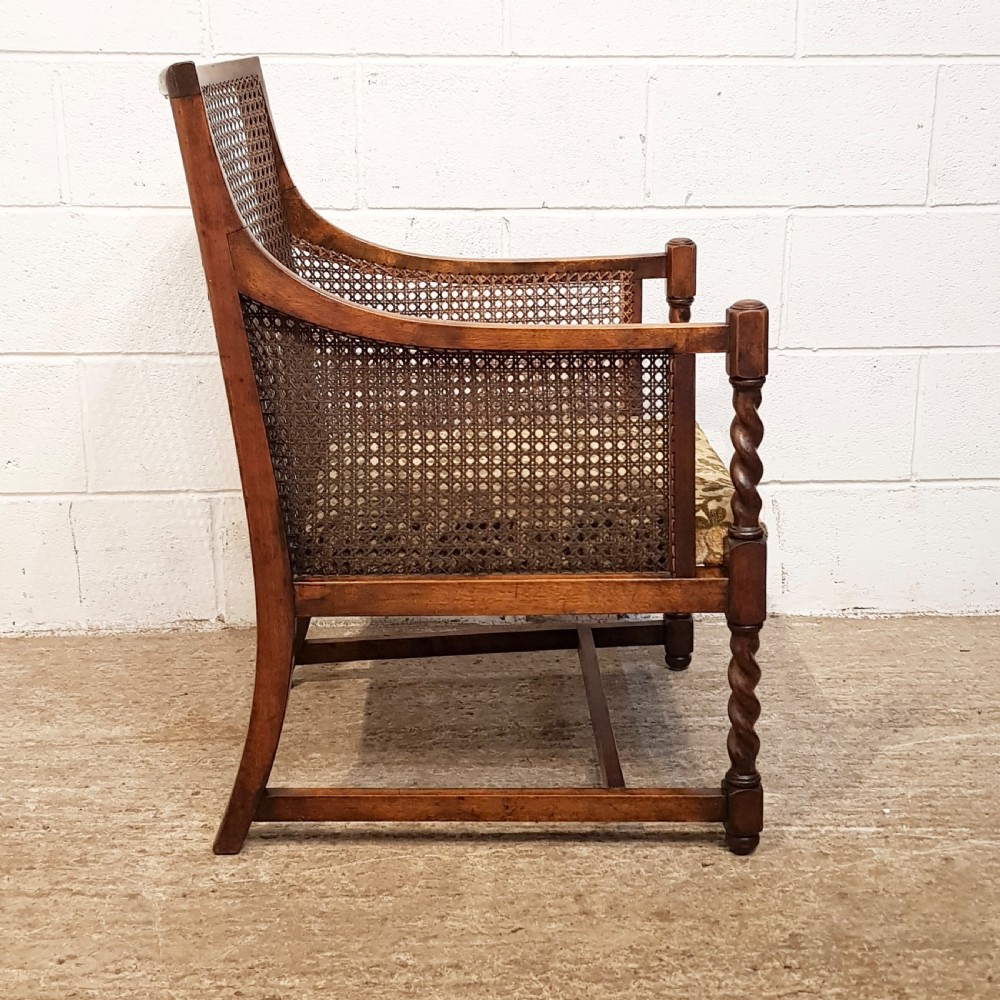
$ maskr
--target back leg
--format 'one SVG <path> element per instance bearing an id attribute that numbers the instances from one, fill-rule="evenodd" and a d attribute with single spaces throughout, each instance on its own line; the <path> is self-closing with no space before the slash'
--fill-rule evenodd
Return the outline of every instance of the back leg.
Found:
<path id="1" fill-rule="evenodd" d="M 249 723 L 242 757 L 229 801 L 214 842 L 213 851 L 217 854 L 238 854 L 241 849 L 272 769 L 285 715 L 294 660 L 296 629 L 279 622 L 270 622 L 267 627 L 258 624 L 255 682 Z"/>
<path id="2" fill-rule="evenodd" d="M 666 664 L 669 669 L 675 671 L 685 670 L 690 664 L 692 656 L 694 640 L 693 631 L 693 618 L 691 614 L 668 614 L 663 616 L 663 637 Z"/>

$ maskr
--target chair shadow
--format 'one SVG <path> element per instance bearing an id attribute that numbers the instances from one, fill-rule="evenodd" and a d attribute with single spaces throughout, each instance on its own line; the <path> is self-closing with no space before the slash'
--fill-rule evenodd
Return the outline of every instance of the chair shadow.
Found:
<path id="1" fill-rule="evenodd" d="M 363 716 L 356 755 L 338 783 L 367 787 L 503 787 L 600 786 L 587 704 L 575 650 L 439 658 L 432 661 L 388 661 L 304 668 L 302 686 L 364 683 Z M 559 823 L 353 823 L 349 824 L 270 824 L 253 826 L 248 839 L 339 844 L 381 842 L 404 843 L 575 844 L 654 843 L 722 846 L 723 834 L 719 824 Z M 630 787 L 658 784 L 697 784 L 685 774 L 663 770 L 663 779 L 650 781 L 649 761 L 688 760 L 699 741 L 680 717 L 671 693 L 686 677 L 668 672 L 659 647 L 637 647 L 626 651 L 600 650 L 603 678 L 627 780 L 638 759 L 640 780 L 628 782 Z M 724 737 L 718 737 L 724 756 Z"/>
<path id="2" fill-rule="evenodd" d="M 361 786 L 404 787 L 600 786 L 589 714 L 576 650 L 367 662 L 300 668 L 296 688 L 363 688 L 361 725 L 355 740 L 355 753 L 337 783 Z M 706 725 L 704 710 L 691 711 L 692 703 L 704 700 L 705 677 L 699 678 L 696 697 L 684 692 L 697 675 L 667 671 L 660 646 L 599 650 L 604 684 L 627 781 L 631 787 L 713 785 L 721 778 L 725 749 L 725 682 L 722 670 L 713 707 L 717 726 Z M 707 728 L 718 752 L 703 759 Z M 714 759 L 719 766 L 705 774 Z"/>
<path id="3" fill-rule="evenodd" d="M 576 653 L 571 651 L 362 663 L 302 669 L 302 687 L 308 689 L 313 727 L 305 732 L 288 773 L 298 776 L 305 760 L 325 768 L 332 750 L 344 762 L 334 775 L 312 772 L 318 783 L 364 786 L 597 786 L 596 756 Z M 973 705 L 971 680 L 954 698 L 952 717 L 928 713 L 933 687 L 911 667 L 906 622 L 775 619 L 767 626 L 761 648 L 761 769 L 768 798 L 768 826 L 823 829 L 838 823 L 889 825 L 898 813 L 909 822 L 937 806 L 944 782 L 932 782 L 916 793 L 909 786 L 907 745 L 929 743 L 928 733 L 976 733 L 978 717 L 960 698 Z M 628 786 L 715 786 L 727 769 L 728 634 L 722 621 L 697 622 L 694 659 L 688 671 L 675 674 L 665 669 L 658 646 L 599 651 L 605 686 Z M 570 841 L 657 837 L 667 841 L 718 841 L 718 828 L 655 826 L 524 827 L 401 824 L 298 830 L 294 836 L 344 841 L 380 838 L 496 840 L 514 843 L 557 837 Z M 938 676 L 960 676 L 968 667 L 949 628 L 941 626 L 933 643 L 934 668 Z M 327 730 L 315 730 L 315 721 L 327 714 Z M 953 766 L 949 757 L 942 756 L 942 768 Z M 253 835 L 271 836 L 266 826 Z"/>

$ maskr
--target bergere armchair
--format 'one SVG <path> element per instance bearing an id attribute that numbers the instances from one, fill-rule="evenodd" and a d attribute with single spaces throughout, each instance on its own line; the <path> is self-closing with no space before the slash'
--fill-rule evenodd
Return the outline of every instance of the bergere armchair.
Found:
<path id="1" fill-rule="evenodd" d="M 768 312 L 760 301 L 737 301 L 721 323 L 692 324 L 696 249 L 688 239 L 672 239 L 663 254 L 556 260 L 464 260 L 414 256 L 365 242 L 328 223 L 307 206 L 289 176 L 276 139 L 257 58 L 200 66 L 179 62 L 163 72 L 160 85 L 172 104 L 206 276 L 246 504 L 256 593 L 257 645 L 255 684 L 245 747 L 214 849 L 221 854 L 239 853 L 253 821 L 722 822 L 731 851 L 752 852 L 762 827 L 762 787 L 757 769 L 758 635 L 765 617 L 765 531 L 760 521 L 760 399 L 767 368 Z M 293 670 L 298 664 L 450 654 L 576 648 L 579 653 L 603 788 L 280 788 L 267 785 L 282 728 Z M 682 671 L 692 658 L 692 613 L 725 613 L 731 633 L 728 769 L 719 788 L 626 788 L 597 662 L 598 647 L 663 645 L 667 667 Z M 312 616 L 603 616 L 600 621 L 397 638 L 308 639 Z M 730 477 L 695 425 L 695 359 L 699 353 L 724 353 L 734 395 Z M 641 323 L 643 279 L 665 278 L 670 323 Z"/>

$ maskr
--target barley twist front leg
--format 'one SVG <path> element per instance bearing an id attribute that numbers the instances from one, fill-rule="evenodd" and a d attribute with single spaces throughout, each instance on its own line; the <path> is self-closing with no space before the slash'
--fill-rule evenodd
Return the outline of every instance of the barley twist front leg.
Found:
<path id="1" fill-rule="evenodd" d="M 759 634 L 766 615 L 766 531 L 759 521 L 762 503 L 758 488 L 764 469 L 757 450 L 763 440 L 763 425 L 758 412 L 767 369 L 767 310 L 760 302 L 739 302 L 729 310 L 730 340 L 727 368 L 733 388 L 734 417 L 731 430 L 734 453 L 730 469 L 733 484 L 732 523 L 729 529 L 729 599 L 727 611 L 731 656 L 728 673 L 731 691 L 728 708 L 730 730 L 726 744 L 731 764 L 722 783 L 727 798 L 726 839 L 729 849 L 738 854 L 749 854 L 757 847 L 763 823 L 763 790 L 756 764 L 760 743 L 755 728 L 761 709 L 755 690 L 762 674 L 756 656 L 759 646 Z"/>

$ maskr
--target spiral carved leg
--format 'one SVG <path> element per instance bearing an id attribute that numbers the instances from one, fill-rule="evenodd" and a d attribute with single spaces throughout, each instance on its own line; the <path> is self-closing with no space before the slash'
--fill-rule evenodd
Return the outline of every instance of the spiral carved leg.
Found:
<path id="1" fill-rule="evenodd" d="M 693 651 L 693 617 L 689 614 L 666 614 L 663 619 L 665 660 L 668 668 L 673 671 L 683 671 L 690 665 Z"/>
<path id="2" fill-rule="evenodd" d="M 762 785 L 755 765 L 760 743 L 754 727 L 760 714 L 760 704 L 754 691 L 762 674 L 755 655 L 759 647 L 759 625 L 743 626 L 730 623 L 731 638 L 730 645 L 732 655 L 728 675 L 731 690 L 728 713 L 731 724 L 727 745 L 731 765 L 724 779 L 723 788 L 727 796 L 726 844 L 735 854 L 749 854 L 757 847 L 762 826 Z"/>
<path id="3" fill-rule="evenodd" d="M 763 423 L 758 412 L 761 402 L 763 378 L 755 379 L 730 379 L 734 386 L 733 400 L 735 413 L 730 432 L 734 452 L 730 467 L 734 490 L 732 501 L 733 525 L 729 534 L 738 538 L 760 538 L 764 532 L 759 524 L 762 501 L 757 488 L 763 473 L 763 465 L 758 452 L 764 433 Z"/>
<path id="4" fill-rule="evenodd" d="M 761 673 L 756 659 L 760 628 L 766 616 L 766 531 L 760 521 L 762 502 L 758 489 L 764 470 L 758 451 L 765 432 L 759 411 L 768 365 L 768 311 L 761 301 L 741 300 L 727 310 L 730 337 L 726 365 L 733 391 L 734 418 L 730 429 L 734 452 L 730 467 L 734 492 L 731 504 L 733 517 L 729 530 L 729 600 L 726 613 L 731 635 L 729 720 L 731 727 L 727 743 L 731 765 L 722 783 L 726 799 L 726 843 L 735 854 L 748 854 L 756 848 L 763 823 L 763 792 L 756 766 L 759 742 L 754 728 L 761 711 L 755 691 Z"/>

